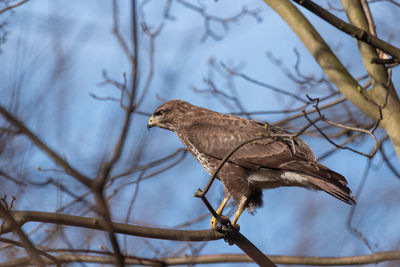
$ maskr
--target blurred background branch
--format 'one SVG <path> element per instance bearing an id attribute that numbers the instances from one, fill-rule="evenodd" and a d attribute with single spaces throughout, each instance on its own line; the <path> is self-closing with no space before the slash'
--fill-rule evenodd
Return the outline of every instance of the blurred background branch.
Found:
<path id="1" fill-rule="evenodd" d="M 400 117 L 398 51 L 400 41 L 396 23 L 400 4 L 394 0 L 318 1 L 267 0 L 263 1 L 213 1 L 155 0 L 95 2 L 0 0 L 0 184 L 2 199 L 0 250 L 0 266 L 88 264 L 150 265 L 154 266 L 219 264 L 228 267 L 233 262 L 254 266 L 246 255 L 237 254 L 237 248 L 225 244 L 221 233 L 208 229 L 210 216 L 202 202 L 192 196 L 194 189 L 204 186 L 208 177 L 172 134 L 156 130 L 146 131 L 146 123 L 153 110 L 164 100 L 183 99 L 196 105 L 277 125 L 300 135 L 312 148 L 323 164 L 344 175 L 353 189 L 357 188 L 357 206 L 351 209 L 322 194 L 294 188 L 282 188 L 264 191 L 265 207 L 254 216 L 244 215 L 240 218 L 241 233 L 277 264 L 310 265 L 357 265 L 378 263 L 382 266 L 397 266 L 399 261 L 399 192 Z M 222 201 L 222 185 L 216 180 L 206 197 L 211 205 Z M 292 2 L 308 6 L 323 17 L 318 17 Z M 230 202 L 225 216 L 232 215 L 234 203 Z M 331 22 L 347 29 L 347 33 L 331 26 Z"/>

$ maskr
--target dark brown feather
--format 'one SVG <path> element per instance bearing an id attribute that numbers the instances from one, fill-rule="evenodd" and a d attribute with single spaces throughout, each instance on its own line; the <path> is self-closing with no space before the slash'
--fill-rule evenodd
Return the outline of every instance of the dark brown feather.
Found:
<path id="1" fill-rule="evenodd" d="M 290 138 L 287 132 L 280 128 L 265 123 L 234 116 L 219 113 L 195 106 L 181 100 L 172 100 L 160 106 L 155 112 L 165 111 L 165 115 L 161 116 L 157 126 L 175 131 L 183 143 L 210 174 L 224 157 L 242 142 L 262 136 L 267 138 L 249 143 L 236 151 L 220 171 L 218 176 L 223 183 L 228 194 L 234 198 L 237 203 L 246 198 L 249 202 L 248 206 L 251 210 L 262 204 L 260 187 L 255 186 L 250 183 L 249 176 L 257 172 L 261 175 L 266 174 L 266 181 L 271 181 L 267 187 L 285 186 L 289 185 L 310 187 L 320 189 L 345 202 L 351 204 L 356 203 L 351 196 L 351 191 L 347 186 L 347 181 L 343 176 L 331 170 L 317 161 L 310 147 L 298 137 Z M 279 175 L 283 175 L 285 172 L 297 174 L 302 179 L 306 179 L 309 183 L 303 183 L 288 179 L 280 181 Z"/>

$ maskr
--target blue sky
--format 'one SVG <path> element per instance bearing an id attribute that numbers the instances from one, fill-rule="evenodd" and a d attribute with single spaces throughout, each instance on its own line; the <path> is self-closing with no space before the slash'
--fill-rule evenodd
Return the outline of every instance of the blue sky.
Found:
<path id="1" fill-rule="evenodd" d="M 29 127 L 77 168 L 91 177 L 95 176 L 101 160 L 109 157 L 121 126 L 123 113 L 117 103 L 94 100 L 89 94 L 118 97 L 118 91 L 112 86 L 98 86 L 103 81 L 102 73 L 105 69 L 110 77 L 122 82 L 123 72 L 130 73 L 130 66 L 112 31 L 112 18 L 111 3 L 94 1 L 43 1 L 30 1 L 12 14 L 2 15 L 8 22 L 9 35 L 0 55 L 0 103 L 26 121 Z M 297 60 L 293 48 L 297 49 L 301 56 L 301 70 L 308 75 L 323 76 L 319 66 L 283 21 L 261 1 L 195 1 L 195 5 L 205 5 L 209 14 L 225 17 L 238 13 L 244 4 L 249 9 L 261 8 L 262 23 L 251 17 L 245 17 L 225 30 L 216 23 L 211 27 L 224 37 L 220 42 L 209 37 L 203 42 L 204 19 L 195 12 L 175 2 L 170 11 L 175 20 L 163 20 L 160 2 L 152 1 L 143 8 L 147 25 L 154 28 L 163 21 L 166 25 L 155 41 L 155 59 L 154 76 L 148 93 L 140 110 L 150 113 L 162 102 L 157 96 L 166 99 L 182 99 L 197 105 L 223 112 L 238 111 L 224 106 L 209 94 L 198 94 L 192 88 L 206 89 L 203 79 L 210 71 L 208 64 L 211 57 L 218 65 L 221 61 L 230 66 L 242 66 L 240 71 L 265 83 L 290 91 L 295 91 L 297 85 L 288 79 L 265 55 L 270 52 L 291 70 Z M 264 207 L 253 216 L 246 213 L 240 218 L 241 232 L 265 253 L 285 255 L 343 256 L 370 253 L 362 241 L 347 229 L 346 224 L 351 207 L 338 201 L 327 194 L 295 188 L 282 188 L 264 192 Z M 132 222 L 145 225 L 172 227 L 207 212 L 201 201 L 192 196 L 196 189 L 205 185 L 208 178 L 205 172 L 190 155 L 179 165 L 151 179 L 142 182 L 132 215 Z M 380 156 L 374 158 L 368 180 L 358 202 L 353 221 L 377 251 L 398 249 L 399 199 L 400 183 L 382 163 Z M 169 154 L 183 146 L 174 134 L 161 129 L 146 130 L 147 116 L 134 115 L 128 143 L 114 174 Z M 272 110 L 296 106 L 290 100 L 238 78 L 233 78 L 237 93 L 247 111 Z M 332 47 L 341 47 L 339 57 L 356 77 L 364 73 L 355 42 L 319 19 L 305 12 L 322 35 Z M 83 192 L 82 188 L 68 176 L 57 173 L 36 171 L 36 166 L 46 169 L 54 168 L 54 164 L 35 147 L 30 146 L 29 151 L 22 153 L 20 173 L 38 181 L 53 176 L 77 192 Z M 67 203 L 70 198 L 66 195 L 60 196 L 54 187 L 34 188 L 22 193 L 7 184 L 7 192 L 20 193 L 18 209 L 53 211 L 62 203 Z M 340 151 L 325 159 L 323 163 L 346 177 L 353 192 L 357 191 L 367 163 L 366 159 L 348 151 Z M 378 32 L 385 40 L 391 33 L 390 21 L 398 20 L 398 10 L 373 4 L 374 12 L 386 14 L 377 16 Z M 114 216 L 119 219 L 124 218 L 135 186 L 124 187 L 112 203 L 115 207 Z M 141 35 L 141 64 L 140 79 L 142 88 L 148 71 L 149 39 Z M 208 243 L 201 253 L 241 253 L 236 247 L 230 247 L 221 240 Z M 130 238 L 129 251 L 136 256 L 156 257 L 141 239 Z M 120 16 L 121 32 L 125 38 L 129 38 L 129 6 L 121 3 Z M 304 137 L 318 157 L 331 147 L 329 143 L 316 138 Z M 210 200 L 215 207 L 222 198 L 222 185 L 216 184 L 210 193 Z M 162 251 L 176 242 L 152 240 L 150 244 Z M 226 81 L 214 72 L 215 82 L 222 91 L 229 93 Z M 136 163 L 131 157 L 141 144 L 145 144 L 146 152 Z M 354 144 L 358 149 L 369 152 L 373 144 L 368 141 Z M 283 115 L 262 115 L 255 118 L 272 122 L 277 121 Z M 190 227 L 194 229 L 209 228 L 208 219 Z M 387 150 L 397 167 L 398 162 L 391 146 L 387 145 Z M 399 81 L 399 71 L 395 69 L 392 77 L 396 85 Z M 313 97 L 323 96 L 325 87 L 312 93 Z M 124 182 L 136 179 L 137 174 L 124 178 Z M 393 43 L 399 46 L 399 36 L 393 36 Z M 70 228 L 71 233 L 79 234 L 82 230 Z M 109 245 L 104 236 L 97 241 Z M 17 141 L 26 144 L 26 139 L 20 137 Z M 19 104 L 15 109 L 16 98 Z M 305 98 L 305 93 L 298 93 Z"/>

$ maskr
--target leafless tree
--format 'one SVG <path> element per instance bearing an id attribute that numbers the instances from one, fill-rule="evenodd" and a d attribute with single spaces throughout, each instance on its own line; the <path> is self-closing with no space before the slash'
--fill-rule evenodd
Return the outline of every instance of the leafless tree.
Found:
<path id="1" fill-rule="evenodd" d="M 400 11 L 400 3 L 395 0 L 344 0 L 340 2 L 302 0 L 228 1 L 143 0 L 130 2 L 113 0 L 108 3 L 75 3 L 61 1 L 0 0 L 0 192 L 0 266 L 62 266 L 70 264 L 170 266 L 203 264 L 256 263 L 261 266 L 292 265 L 363 265 L 379 263 L 394 267 L 400 261 L 399 238 L 399 214 L 400 103 L 396 87 L 399 81 L 400 45 L 398 31 L 392 20 Z M 336 166 L 348 179 L 358 202 L 357 206 L 349 208 L 321 195 L 293 189 L 279 189 L 268 191 L 266 207 L 255 216 L 242 218 L 241 230 L 224 226 L 214 231 L 208 223 L 217 202 L 223 197 L 222 186 L 205 175 L 178 141 L 166 132 L 157 131 L 147 132 L 145 124 L 153 109 L 164 100 L 182 97 L 212 109 L 259 120 L 267 120 L 288 130 L 310 143 L 320 160 Z M 228 53 L 227 57 L 209 52 L 210 47 L 219 47 Z M 255 45 L 262 42 L 268 53 L 258 54 Z M 206 197 L 199 191 L 192 197 L 198 187 L 211 190 Z M 283 81 L 276 83 L 275 74 Z M 292 45 L 290 40 L 301 40 Z"/>

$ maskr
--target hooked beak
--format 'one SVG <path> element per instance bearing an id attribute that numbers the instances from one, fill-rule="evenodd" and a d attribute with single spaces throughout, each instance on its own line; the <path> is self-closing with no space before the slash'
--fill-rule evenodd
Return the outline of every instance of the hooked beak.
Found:
<path id="1" fill-rule="evenodd" d="M 147 124 L 147 128 L 148 130 L 153 127 L 156 126 L 156 122 L 154 121 L 153 120 L 153 116 L 151 116 Z"/>

